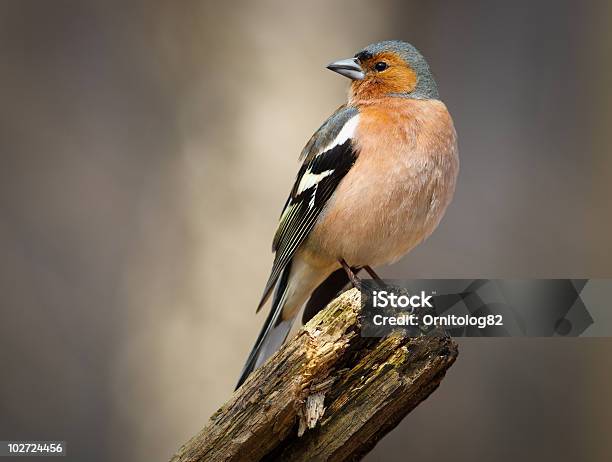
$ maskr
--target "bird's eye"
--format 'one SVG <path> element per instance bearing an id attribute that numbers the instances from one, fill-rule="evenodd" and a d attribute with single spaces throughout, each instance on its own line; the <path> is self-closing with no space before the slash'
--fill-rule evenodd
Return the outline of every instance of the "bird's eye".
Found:
<path id="1" fill-rule="evenodd" d="M 376 71 L 380 72 L 385 70 L 388 66 L 387 63 L 383 62 L 377 62 L 374 67 L 375 67 Z"/>

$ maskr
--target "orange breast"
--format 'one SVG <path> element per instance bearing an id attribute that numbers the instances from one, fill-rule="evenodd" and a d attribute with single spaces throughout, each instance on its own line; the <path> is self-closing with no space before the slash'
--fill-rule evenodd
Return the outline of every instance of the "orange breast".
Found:
<path id="1" fill-rule="evenodd" d="M 343 258 L 351 265 L 379 265 L 395 261 L 428 236 L 438 224 L 453 195 L 458 168 L 456 136 L 451 117 L 441 101 L 397 98 L 383 98 L 360 106 L 360 119 L 355 138 L 359 154 L 357 161 L 338 187 L 318 221 L 303 249 L 306 254 L 330 260 Z"/>

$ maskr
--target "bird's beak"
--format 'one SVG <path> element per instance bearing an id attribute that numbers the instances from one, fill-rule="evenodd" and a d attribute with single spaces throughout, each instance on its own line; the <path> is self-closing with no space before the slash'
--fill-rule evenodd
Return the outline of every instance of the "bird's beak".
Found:
<path id="1" fill-rule="evenodd" d="M 362 68 L 355 57 L 349 59 L 339 60 L 328 65 L 327 68 L 353 80 L 361 80 L 365 78 L 365 74 Z"/>

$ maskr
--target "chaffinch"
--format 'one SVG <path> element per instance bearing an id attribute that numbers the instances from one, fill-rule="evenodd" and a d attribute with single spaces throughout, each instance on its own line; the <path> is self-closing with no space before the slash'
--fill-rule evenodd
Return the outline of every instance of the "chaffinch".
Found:
<path id="1" fill-rule="evenodd" d="M 259 306 L 259 312 L 275 288 L 270 312 L 243 369 L 237 387 L 284 342 L 296 315 L 305 303 L 304 321 L 311 317 L 351 281 L 358 285 L 357 271 L 364 269 L 374 278 L 379 279 L 371 267 L 393 263 L 430 235 L 439 223 L 453 195 L 459 166 L 456 134 L 450 114 L 439 99 L 437 87 L 426 61 L 414 46 L 401 41 L 385 41 L 367 46 L 352 58 L 333 62 L 327 68 L 351 79 L 348 101 L 326 120 L 307 143 L 300 156 L 303 162 L 281 215 L 279 225 L 273 240 L 274 263 Z"/>

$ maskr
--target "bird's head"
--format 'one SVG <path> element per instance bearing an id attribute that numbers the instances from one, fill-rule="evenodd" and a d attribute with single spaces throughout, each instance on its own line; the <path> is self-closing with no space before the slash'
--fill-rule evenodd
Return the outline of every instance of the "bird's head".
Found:
<path id="1" fill-rule="evenodd" d="M 327 68 L 351 79 L 350 100 L 354 102 L 365 101 L 387 96 L 394 96 L 418 99 L 438 99 L 437 86 L 429 69 L 427 62 L 417 49 L 408 43 L 399 41 L 383 41 L 366 47 L 360 51 L 352 58 L 336 61 L 328 65 Z"/>

